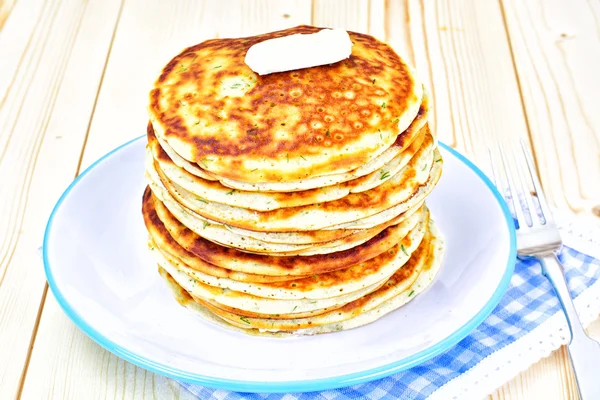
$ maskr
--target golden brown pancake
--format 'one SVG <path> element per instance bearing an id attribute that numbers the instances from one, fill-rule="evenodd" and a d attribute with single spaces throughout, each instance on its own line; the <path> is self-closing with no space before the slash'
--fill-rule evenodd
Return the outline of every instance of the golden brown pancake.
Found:
<path id="1" fill-rule="evenodd" d="M 223 268 L 208 262 L 188 251 L 178 244 L 169 233 L 162 222 L 157 215 L 150 198 L 145 195 L 143 207 L 144 209 L 144 217 L 147 229 L 150 235 L 150 240 L 149 244 L 151 247 L 156 246 L 174 256 L 191 268 L 215 277 L 232 279 L 243 282 L 253 282 L 257 283 L 274 282 L 298 279 L 304 277 L 303 275 L 264 275 L 242 272 Z"/>
<path id="2" fill-rule="evenodd" d="M 165 188 L 160 183 L 150 180 L 149 185 L 158 202 L 154 205 L 160 218 L 169 218 L 163 214 L 167 210 L 181 223 L 202 237 L 215 243 L 228 247 L 232 247 L 250 253 L 265 254 L 271 254 L 275 256 L 284 256 L 301 255 L 305 256 L 331 253 L 346 250 L 364 243 L 372 238 L 388 227 L 394 225 L 401 225 L 408 228 L 417 224 L 421 212 L 420 207 L 413 207 L 402 214 L 370 228 L 356 231 L 349 235 L 341 234 L 339 239 L 323 242 L 317 241 L 301 243 L 296 242 L 293 232 L 288 232 L 289 241 L 277 241 L 258 239 L 253 237 L 255 233 L 235 232 L 231 226 L 218 223 L 208 219 L 204 219 L 175 201 Z"/>
<path id="3" fill-rule="evenodd" d="M 418 113 L 422 96 L 422 86 L 416 79 L 412 70 L 389 46 L 368 35 L 349 32 L 353 46 L 350 58 L 333 64 L 260 76 L 254 73 L 244 62 L 245 53 L 254 44 L 268 39 L 300 33 L 314 33 L 321 29 L 307 25 L 247 38 L 209 40 L 184 50 L 166 65 L 150 93 L 149 114 L 157 136 L 165 139 L 179 155 L 218 176 L 245 182 L 285 182 L 350 171 L 359 167 L 391 146 L 399 134 L 407 128 Z"/>
<path id="4" fill-rule="evenodd" d="M 195 300 L 229 323 L 247 329 L 274 329 L 288 331 L 307 328 L 345 321 L 375 307 L 395 294 L 404 291 L 415 282 L 421 271 L 427 264 L 432 264 L 429 258 L 430 240 L 429 234 L 421 243 L 418 249 L 412 254 L 410 259 L 387 280 L 385 284 L 377 290 L 349 303 L 337 308 L 309 316 L 301 316 L 287 313 L 286 318 L 280 315 L 275 319 L 268 315 L 261 317 L 248 317 L 247 315 L 225 310 L 223 306 L 213 302 L 207 302 L 192 296 Z M 240 317 L 247 317 L 242 320 Z"/>
<path id="5" fill-rule="evenodd" d="M 290 232 L 298 230 L 315 230 L 324 229 L 330 226 L 363 219 L 400 204 L 411 198 L 428 179 L 433 162 L 433 139 L 430 134 L 423 145 L 410 160 L 407 165 L 393 176 L 387 171 L 380 172 L 380 180 L 389 177 L 384 183 L 370 190 L 358 193 L 353 193 L 337 200 L 296 207 L 282 208 L 270 211 L 262 212 L 199 199 L 191 193 L 175 183 L 159 175 L 155 168 L 150 174 L 157 175 L 172 197 L 181 205 L 199 215 L 210 220 L 244 229 L 271 232 Z"/>
<path id="6" fill-rule="evenodd" d="M 183 281 L 189 281 L 190 277 L 195 282 L 223 289 L 265 298 L 289 300 L 306 298 L 315 299 L 326 299 L 357 291 L 364 288 L 378 283 L 392 275 L 399 268 L 406 263 L 411 253 L 415 251 L 421 242 L 426 232 L 427 226 L 427 215 L 424 215 L 419 224 L 409 232 L 391 249 L 377 256 L 362 263 L 344 269 L 302 278 L 288 282 L 254 283 L 241 282 L 225 278 L 217 278 L 200 272 L 186 265 L 181 260 L 156 246 L 153 252 L 159 263 L 167 262 L 175 266 L 178 271 L 183 273 Z"/>
<path id="7" fill-rule="evenodd" d="M 258 275 L 266 275 L 285 276 L 289 275 L 304 276 L 328 272 L 346 268 L 358 264 L 376 256 L 388 250 L 397 244 L 399 239 L 397 226 L 388 227 L 366 243 L 348 250 L 324 255 L 280 257 L 247 253 L 231 248 L 218 245 L 201 237 L 182 224 L 170 214 L 167 209 L 160 219 L 155 209 L 155 201 L 150 190 L 146 189 L 143 199 L 142 210 L 146 227 L 157 246 L 164 249 L 169 244 L 174 247 L 178 245 L 187 251 L 187 256 L 200 259 L 210 264 L 226 269 Z M 186 260 L 187 265 L 193 266 Z M 170 252 L 178 255 L 178 252 Z"/>
<path id="8" fill-rule="evenodd" d="M 187 291 L 195 296 L 219 302 L 230 307 L 239 308 L 249 311 L 270 314 L 280 314 L 290 312 L 304 312 L 342 305 L 359 298 L 379 288 L 386 281 L 384 280 L 373 285 L 365 287 L 353 292 L 340 294 L 339 296 L 320 299 L 303 298 L 299 299 L 283 299 L 267 298 L 236 291 L 211 286 L 195 280 L 179 270 L 180 266 L 177 261 L 168 260 L 159 257 L 160 253 L 153 253 L 157 259 L 157 263 L 173 276 L 174 279 Z"/>
<path id="9" fill-rule="evenodd" d="M 414 146 L 414 141 L 418 138 L 423 139 L 422 128 L 426 125 L 430 104 L 429 96 L 424 92 L 418 114 L 407 129 L 399 135 L 393 145 L 381 154 L 354 170 L 339 174 L 333 174 L 290 182 L 272 182 L 248 183 L 216 176 L 205 170 L 200 165 L 189 162 L 178 156 L 165 140 L 160 140 L 156 137 L 151 123 L 148 124 L 148 138 L 158 140 L 161 148 L 173 163 L 190 174 L 198 177 L 205 181 L 219 181 L 226 187 L 242 191 L 257 192 L 291 192 L 306 191 L 312 189 L 321 189 L 325 187 L 349 181 L 372 174 L 403 152 L 410 146 Z M 354 183 L 353 192 L 359 191 Z M 264 208 L 263 206 L 262 211 L 279 207 Z M 159 161 L 160 156 L 156 156 Z"/>
<path id="10" fill-rule="evenodd" d="M 326 202 L 341 199 L 349 194 L 368 190 L 382 184 L 400 170 L 419 150 L 423 145 L 430 146 L 432 142 L 430 131 L 426 125 L 411 138 L 411 143 L 401 152 L 380 168 L 359 178 L 338 184 L 319 188 L 292 192 L 270 192 L 239 190 L 233 190 L 217 181 L 209 180 L 195 175 L 176 165 L 160 144 L 149 124 L 147 135 L 149 152 L 154 160 L 154 167 L 163 182 L 171 181 L 197 197 L 197 201 L 205 202 L 210 201 L 237 207 L 242 207 L 262 212 L 283 208 L 295 207 Z M 385 152 L 394 150 L 395 145 Z"/>
<path id="11" fill-rule="evenodd" d="M 430 285 L 441 263 L 443 242 L 424 202 L 441 177 L 443 162 L 427 120 L 430 104 L 428 94 L 412 70 L 389 46 L 368 35 L 348 32 L 353 43 L 350 58 L 331 64 L 258 76 L 244 63 L 245 54 L 252 45 L 272 38 L 318 32 L 322 28 L 302 26 L 246 38 L 209 40 L 184 50 L 165 66 L 150 93 L 146 176 L 149 184 L 143 196 L 142 213 L 149 236 L 148 245 L 159 266 L 159 272 L 181 304 L 217 325 L 254 335 L 277 337 L 326 333 L 355 328 L 373 322 L 408 302 Z"/>
<path id="12" fill-rule="evenodd" d="M 237 191 L 223 185 L 217 181 L 212 181 L 196 176 L 177 166 L 160 145 L 149 124 L 148 131 L 148 146 L 155 161 L 155 167 L 162 180 L 174 181 L 203 200 L 213 201 L 234 206 L 244 207 L 261 211 L 268 211 L 273 209 L 299 206 L 335 200 L 350 194 L 350 187 L 344 184 L 290 193 Z"/>
<path id="13" fill-rule="evenodd" d="M 166 271 L 159 267 L 159 272 L 165 279 L 177 299 L 181 304 L 205 319 L 220 326 L 236 331 L 258 336 L 279 337 L 310 335 L 334 332 L 351 329 L 370 323 L 378 319 L 417 297 L 430 285 L 439 270 L 443 254 L 444 240 L 440 237 L 434 222 L 430 221 L 428 238 L 414 254 L 414 258 L 395 274 L 377 290 L 343 306 L 312 317 L 304 317 L 294 314 L 288 314 L 297 319 L 279 318 L 283 315 L 271 316 L 257 316 L 232 313 L 235 309 L 194 298 L 173 279 Z M 297 322 L 301 328 L 291 328 Z M 328 320 L 329 323 L 319 324 Z M 414 275 L 418 275 L 415 281 Z"/>
<path id="14" fill-rule="evenodd" d="M 196 297 L 190 294 L 194 301 L 210 309 L 216 308 L 224 312 L 231 313 L 239 316 L 255 318 L 283 319 L 298 318 L 306 318 L 326 313 L 337 309 L 344 306 L 343 305 L 310 311 L 306 312 L 296 313 L 272 314 L 264 314 L 226 306 L 217 302 Z"/>

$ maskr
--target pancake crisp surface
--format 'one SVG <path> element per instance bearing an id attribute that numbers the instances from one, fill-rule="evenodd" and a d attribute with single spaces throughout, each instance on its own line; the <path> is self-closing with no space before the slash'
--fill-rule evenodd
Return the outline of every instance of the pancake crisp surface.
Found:
<path id="1" fill-rule="evenodd" d="M 415 298 L 432 283 L 443 258 L 443 239 L 425 202 L 442 175 L 443 163 L 436 136 L 427 121 L 431 105 L 428 93 L 411 68 L 387 45 L 370 36 L 348 32 L 353 45 L 349 58 L 331 64 L 258 76 L 243 62 L 250 46 L 272 38 L 318 32 L 321 28 L 301 26 L 248 38 L 209 40 L 184 50 L 165 66 L 150 93 L 145 172 L 148 183 L 140 205 L 148 236 L 148 246 L 161 275 L 179 303 L 211 323 L 246 334 L 275 337 L 322 334 L 356 328 L 375 321 Z"/>
<path id="2" fill-rule="evenodd" d="M 165 141 L 183 158 L 218 176 L 245 182 L 285 182 L 350 171 L 359 167 L 391 146 L 399 134 L 407 128 L 418 113 L 423 91 L 412 70 L 389 46 L 368 35 L 349 32 L 353 44 L 351 57 L 330 65 L 259 76 L 244 63 L 244 57 L 250 46 L 268 39 L 300 33 L 315 33 L 321 28 L 301 26 L 285 30 L 247 38 L 209 40 L 186 49 L 166 65 L 150 93 L 150 117 L 157 136 Z"/>
<path id="3" fill-rule="evenodd" d="M 398 225 L 388 227 L 367 242 L 348 250 L 323 255 L 281 257 L 263 254 L 255 254 L 216 244 L 193 232 L 180 222 L 152 196 L 151 192 L 148 188 L 144 195 L 142 210 L 147 229 L 153 241 L 161 248 L 181 248 L 185 250 L 185 255 L 191 259 L 200 259 L 207 263 L 226 269 L 252 274 L 282 276 L 290 275 L 301 276 L 320 274 L 346 268 L 373 258 L 395 246 L 406 232 L 409 227 Z"/>
<path id="4" fill-rule="evenodd" d="M 328 308 L 314 314 L 299 313 L 273 316 L 274 315 L 247 314 L 236 309 L 196 298 L 186 290 L 165 270 L 159 266 L 159 271 L 179 303 L 210 322 L 228 329 L 257 336 L 278 337 L 301 336 L 336 332 L 356 328 L 373 322 L 409 302 L 428 288 L 432 283 L 441 267 L 445 243 L 434 224 L 431 221 L 428 236 L 403 268 L 399 270 L 377 289 L 368 294 L 341 307 Z"/>

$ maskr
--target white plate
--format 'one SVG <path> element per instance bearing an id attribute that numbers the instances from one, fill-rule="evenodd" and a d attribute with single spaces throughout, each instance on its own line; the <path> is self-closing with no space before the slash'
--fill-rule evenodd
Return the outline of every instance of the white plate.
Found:
<path id="1" fill-rule="evenodd" d="M 178 379 L 207 386 L 247 392 L 289 392 L 323 390 L 377 379 L 416 365 L 444 351 L 462 339 L 492 311 L 505 291 L 513 271 L 516 253 L 514 228 L 511 216 L 499 194 L 482 172 L 462 156 L 442 144 L 441 150 L 445 161 L 442 179 L 428 200 L 432 215 L 446 240 L 446 252 L 441 270 L 431 287 L 408 304 L 369 325 L 348 331 L 309 337 L 279 339 L 252 337 L 211 325 L 178 304 L 158 274 L 156 265 L 147 251 L 147 236 L 141 213 L 141 201 L 144 188 L 144 136 L 116 149 L 99 160 L 78 177 L 59 200 L 49 220 L 44 240 L 44 261 L 47 278 L 52 291 L 63 309 L 76 325 L 99 344 L 120 357 L 149 370 Z"/>

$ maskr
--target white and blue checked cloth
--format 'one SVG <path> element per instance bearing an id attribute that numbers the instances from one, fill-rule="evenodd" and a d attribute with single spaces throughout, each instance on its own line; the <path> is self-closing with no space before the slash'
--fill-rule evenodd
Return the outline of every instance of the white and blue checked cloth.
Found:
<path id="1" fill-rule="evenodd" d="M 240 399 L 301 400 L 400 399 L 478 399 L 490 393 L 523 370 L 568 341 L 569 331 L 558 301 L 548 281 L 542 276 L 539 264 L 533 261 L 517 261 L 515 272 L 506 293 L 490 316 L 468 336 L 446 352 L 418 366 L 383 379 L 350 387 L 319 392 L 280 394 L 262 394 L 238 393 L 181 383 L 188 390 L 201 399 L 236 400 Z M 569 286 L 583 324 L 587 325 L 597 318 L 600 311 L 600 243 L 593 242 L 600 239 L 600 229 L 593 229 L 558 216 L 565 245 L 560 257 L 565 269 Z"/>

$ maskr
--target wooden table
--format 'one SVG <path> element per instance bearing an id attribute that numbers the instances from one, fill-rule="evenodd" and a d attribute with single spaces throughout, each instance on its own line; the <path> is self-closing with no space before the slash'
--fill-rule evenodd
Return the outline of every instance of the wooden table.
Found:
<path id="1" fill-rule="evenodd" d="M 191 397 L 174 383 L 120 360 L 91 341 L 68 320 L 48 290 L 38 252 L 47 218 L 58 196 L 79 172 L 110 149 L 145 132 L 147 93 L 160 68 L 183 47 L 214 37 L 245 36 L 301 24 L 335 27 L 369 33 L 389 42 L 416 67 L 431 92 L 435 109 L 430 122 L 440 138 L 485 167 L 487 147 L 498 138 L 523 138 L 532 145 L 545 190 L 557 206 L 594 218 L 593 207 L 600 204 L 600 114 L 597 101 L 600 93 L 600 2 L 591 0 L 381 1 L 290 0 L 280 1 L 41 0 L 0 0 L 0 398 L 158 398 Z M 490 397 L 496 399 L 575 399 L 577 394 L 563 348 L 521 374 Z M 600 323 L 590 328 L 600 336 Z"/>

